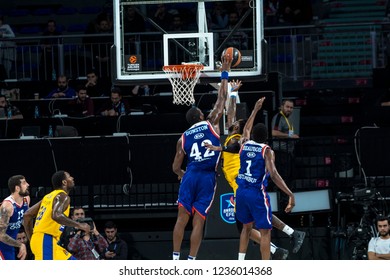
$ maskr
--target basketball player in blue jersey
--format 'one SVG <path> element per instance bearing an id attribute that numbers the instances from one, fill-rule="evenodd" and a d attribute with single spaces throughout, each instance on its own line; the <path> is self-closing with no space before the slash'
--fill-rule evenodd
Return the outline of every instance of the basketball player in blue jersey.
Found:
<path id="1" fill-rule="evenodd" d="M 272 150 L 268 145 L 264 144 L 268 137 L 267 129 L 264 124 L 258 124 L 252 128 L 255 117 L 262 104 L 262 99 L 256 102 L 255 107 L 244 128 L 243 134 L 241 139 L 242 145 L 240 149 L 240 166 L 239 173 L 236 180 L 238 186 L 236 194 L 236 216 L 239 221 L 243 223 L 243 229 L 240 235 L 240 243 L 238 260 L 244 260 L 254 222 L 256 228 L 260 231 L 261 236 L 260 245 L 260 251 L 263 260 L 270 260 L 270 246 L 272 223 L 272 211 L 269 196 L 267 192 L 268 180 L 270 177 L 276 185 L 278 187 L 289 196 L 289 202 L 284 212 L 290 212 L 295 204 L 295 199 L 293 194 L 279 174 L 274 163 L 274 154 Z M 252 140 L 248 140 L 251 136 Z"/>
<path id="2" fill-rule="evenodd" d="M 226 139 L 223 146 L 215 146 L 206 144 L 207 148 L 214 150 L 221 151 L 221 162 L 222 170 L 227 181 L 233 190 L 234 196 L 235 197 L 238 186 L 236 180 L 240 166 L 240 160 L 239 151 L 241 146 L 240 141 L 246 121 L 243 119 L 236 120 L 236 103 L 238 100 L 238 90 L 242 84 L 240 80 L 234 81 L 230 82 L 232 90 L 230 93 L 230 98 L 228 103 L 227 116 L 228 137 Z M 272 225 L 276 228 L 290 236 L 293 243 L 293 253 L 297 253 L 302 246 L 306 233 L 302 231 L 295 230 L 286 224 L 276 216 L 272 214 Z M 285 259 L 288 257 L 289 251 L 285 249 L 278 247 L 271 242 L 271 249 L 272 259 Z M 250 237 L 251 240 L 259 244 L 261 236 L 258 230 L 252 229 Z M 259 99 L 253 108 L 257 112 L 261 109 L 264 99 Z M 240 234 L 243 227 L 242 223 L 236 219 L 236 224 Z M 247 128 L 250 130 L 253 128 Z"/>
<path id="3" fill-rule="evenodd" d="M 228 72 L 230 69 L 232 59 L 228 54 L 221 58 L 222 62 L 221 73 L 221 85 L 218 92 L 218 97 L 213 109 L 205 120 L 203 114 L 199 108 L 194 107 L 188 110 L 186 117 L 187 120 L 192 126 L 184 132 L 177 143 L 175 156 L 172 168 L 181 181 L 178 198 L 178 214 L 176 223 L 173 232 L 173 259 L 176 260 L 180 259 L 180 251 L 186 225 L 192 216 L 192 232 L 190 238 L 190 251 L 187 259 L 191 260 L 195 260 L 202 240 L 203 230 L 206 217 L 210 209 L 214 196 L 216 185 L 216 170 L 220 154 L 220 152 L 207 150 L 205 143 L 216 145 L 220 145 L 220 136 L 219 120 L 222 116 L 225 103 L 227 98 Z M 187 160 L 187 167 L 185 172 L 181 167 L 185 157 Z"/>
<path id="4" fill-rule="evenodd" d="M 22 225 L 23 218 L 24 214 L 28 209 L 30 201 L 29 192 L 29 185 L 23 175 L 16 175 L 9 178 L 8 185 L 11 195 L 4 199 L 5 200 L 1 203 L 0 212 L 0 259 L 9 260 L 15 260 L 15 247 L 19 247 L 19 251 L 17 258 L 22 260 L 26 259 L 27 251 L 25 244 L 15 239 Z"/>
<path id="5" fill-rule="evenodd" d="M 57 171 L 52 177 L 53 191 L 45 196 L 41 201 L 34 205 L 25 213 L 24 220 L 24 225 L 27 237 L 30 241 L 31 248 L 36 260 L 66 260 L 75 259 L 69 252 L 58 244 L 59 239 L 61 235 L 64 226 L 68 226 L 78 228 L 86 233 L 90 233 L 90 226 L 86 223 L 80 223 L 69 218 L 68 217 L 70 209 L 70 200 L 69 193 L 74 187 L 74 179 L 68 172 L 62 171 Z M 35 217 L 35 225 L 32 224 Z"/>

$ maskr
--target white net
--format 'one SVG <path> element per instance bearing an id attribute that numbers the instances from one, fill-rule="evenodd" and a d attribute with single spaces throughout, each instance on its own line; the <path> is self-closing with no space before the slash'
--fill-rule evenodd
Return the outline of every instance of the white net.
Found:
<path id="1" fill-rule="evenodd" d="M 200 75 L 200 71 L 203 70 L 204 66 L 200 64 L 184 64 L 182 65 L 172 65 L 164 66 L 163 69 L 172 85 L 173 97 L 173 103 L 179 105 L 193 105 L 195 102 L 193 91 L 194 93 L 194 88 L 199 79 Z"/>

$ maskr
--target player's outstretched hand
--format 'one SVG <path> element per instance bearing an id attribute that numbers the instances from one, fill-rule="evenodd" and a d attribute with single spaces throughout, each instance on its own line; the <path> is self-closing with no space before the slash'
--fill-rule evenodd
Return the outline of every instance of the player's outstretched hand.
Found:
<path id="1" fill-rule="evenodd" d="M 230 83 L 231 87 L 231 91 L 234 92 L 234 91 L 238 91 L 241 86 L 242 86 L 242 82 L 239 80 L 232 80 Z"/>
<path id="2" fill-rule="evenodd" d="M 293 195 L 289 197 L 289 201 L 287 207 L 286 205 L 285 212 L 287 213 L 291 212 L 293 208 L 295 205 L 295 198 Z"/>
<path id="3" fill-rule="evenodd" d="M 232 60 L 233 58 L 228 54 L 226 54 L 221 57 L 222 62 L 221 71 L 229 71 L 231 67 Z"/>
<path id="4" fill-rule="evenodd" d="M 216 151 L 220 151 L 222 150 L 220 146 L 215 146 L 209 143 L 204 143 L 204 146 L 209 150 Z"/>
<path id="5" fill-rule="evenodd" d="M 21 260 L 25 260 L 25 259 L 27 255 L 27 251 L 26 246 L 23 242 L 20 248 L 19 247 L 19 252 L 17 256 L 17 258 Z"/>
<path id="6" fill-rule="evenodd" d="M 255 102 L 254 110 L 259 111 L 262 107 L 263 103 L 265 99 L 265 97 L 262 97 L 258 100 L 257 100 L 256 104 Z"/>

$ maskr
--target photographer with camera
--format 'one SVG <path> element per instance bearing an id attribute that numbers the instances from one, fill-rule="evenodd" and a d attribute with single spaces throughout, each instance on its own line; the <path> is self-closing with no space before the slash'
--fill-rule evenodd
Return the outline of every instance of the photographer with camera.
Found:
<path id="1" fill-rule="evenodd" d="M 82 260 L 99 260 L 101 254 L 103 254 L 108 246 L 108 244 L 104 237 L 98 232 L 94 223 L 91 218 L 83 218 L 76 220 L 80 223 L 87 223 L 90 227 L 90 233 L 86 233 L 80 230 L 76 232 L 74 236 L 70 238 L 67 248 L 77 259 Z"/>
<path id="2" fill-rule="evenodd" d="M 67 249 L 70 239 L 71 238 L 76 235 L 76 234 L 78 230 L 74 227 L 65 226 L 62 233 L 59 241 L 58 244 L 59 245 L 64 248 Z M 74 207 L 72 211 L 70 216 L 72 220 L 77 221 L 80 219 L 84 219 L 85 217 L 85 212 L 83 208 L 81 207 Z"/>
<path id="3" fill-rule="evenodd" d="M 372 237 L 368 245 L 368 260 L 390 260 L 390 241 L 389 226 L 389 222 L 388 217 L 382 216 L 377 217 L 377 223 L 378 237 Z"/>

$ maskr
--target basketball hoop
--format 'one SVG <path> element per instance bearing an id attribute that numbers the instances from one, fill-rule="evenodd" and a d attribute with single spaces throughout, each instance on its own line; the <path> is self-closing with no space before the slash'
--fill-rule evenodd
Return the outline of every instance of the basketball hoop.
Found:
<path id="1" fill-rule="evenodd" d="M 200 64 L 183 64 L 181 65 L 171 65 L 163 66 L 163 70 L 167 75 L 169 80 L 172 85 L 173 95 L 173 103 L 179 105 L 191 105 L 195 103 L 194 94 L 194 88 L 200 76 L 200 71 L 204 69 L 204 66 Z"/>

